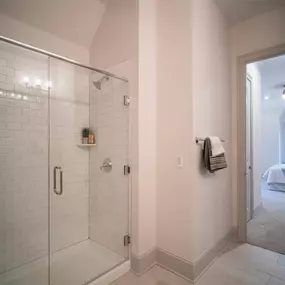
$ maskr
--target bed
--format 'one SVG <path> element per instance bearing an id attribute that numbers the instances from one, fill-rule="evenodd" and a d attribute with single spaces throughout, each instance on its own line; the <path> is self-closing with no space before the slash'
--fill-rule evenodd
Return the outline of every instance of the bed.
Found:
<path id="1" fill-rule="evenodd" d="M 276 164 L 278 165 L 274 165 L 271 167 L 264 173 L 263 177 L 265 180 L 268 186 L 268 190 L 275 191 L 280 191 L 285 192 L 285 164 Z"/>

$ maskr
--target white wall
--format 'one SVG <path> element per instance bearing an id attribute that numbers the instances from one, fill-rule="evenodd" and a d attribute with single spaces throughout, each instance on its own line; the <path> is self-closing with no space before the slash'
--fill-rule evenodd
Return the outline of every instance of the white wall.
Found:
<path id="1" fill-rule="evenodd" d="M 262 152 L 261 161 L 261 172 L 263 173 L 270 167 L 280 162 L 279 142 L 280 130 L 280 118 L 282 114 L 285 109 L 285 105 L 280 95 L 280 90 L 279 93 L 279 100 L 267 100 L 263 103 L 262 116 L 262 132 L 261 137 L 262 143 L 261 154 Z"/>
<path id="2" fill-rule="evenodd" d="M 193 136 L 204 137 L 211 136 L 218 136 L 226 141 L 224 145 L 226 152 L 226 156 L 228 168 L 220 171 L 213 175 L 206 173 L 201 163 L 201 146 L 195 144 L 194 149 L 193 168 L 192 170 L 194 190 L 193 200 L 194 220 L 193 231 L 195 246 L 193 252 L 194 260 L 198 259 L 206 252 L 213 247 L 230 233 L 232 228 L 231 212 L 232 214 L 231 197 L 231 108 L 230 83 L 230 50 L 229 25 L 215 4 L 213 0 L 197 0 L 192 3 L 193 23 L 192 51 L 193 97 Z"/>
<path id="3" fill-rule="evenodd" d="M 261 191 L 262 160 L 264 155 L 269 151 L 271 154 L 271 150 L 264 151 L 262 147 L 264 145 L 264 141 L 262 139 L 262 122 L 264 118 L 264 115 L 262 111 L 262 100 L 261 77 L 260 72 L 258 68 L 255 63 L 247 64 L 247 74 L 250 76 L 252 85 L 251 96 L 252 119 L 251 123 L 252 141 L 252 167 L 253 189 L 254 194 L 253 199 L 253 205 L 255 210 L 262 202 Z"/>
<path id="4" fill-rule="evenodd" d="M 7 16 L 3 14 L 0 14 L 0 35 L 28 44 L 47 51 L 61 55 L 86 64 L 89 64 L 89 50 L 73 43 L 65 40 L 54 35 L 43 31 Z"/>
<path id="5" fill-rule="evenodd" d="M 262 149 L 261 170 L 263 174 L 268 168 L 277 163 L 282 162 L 282 153 L 279 144 L 279 134 L 281 139 L 280 126 L 280 118 L 284 110 L 285 102 L 282 97 L 282 88 L 277 88 L 276 89 L 277 82 L 281 82 L 281 87 L 284 77 L 284 66 L 285 66 L 283 58 L 285 56 L 277 57 L 276 58 L 267 60 L 261 63 L 269 64 L 269 67 L 265 68 L 261 68 L 262 97 Z M 264 100 L 267 95 L 268 99 Z M 285 161 L 283 155 L 283 162 Z"/>
<path id="6" fill-rule="evenodd" d="M 231 49 L 232 71 L 232 132 L 233 152 L 232 161 L 234 162 L 232 166 L 232 178 L 233 200 L 233 222 L 236 227 L 237 225 L 237 183 L 237 89 L 237 67 L 236 63 L 239 56 L 252 53 L 283 44 L 285 44 L 285 31 L 284 33 L 285 20 L 284 16 L 285 8 L 279 8 L 279 9 L 254 18 L 234 26 L 231 30 Z"/>

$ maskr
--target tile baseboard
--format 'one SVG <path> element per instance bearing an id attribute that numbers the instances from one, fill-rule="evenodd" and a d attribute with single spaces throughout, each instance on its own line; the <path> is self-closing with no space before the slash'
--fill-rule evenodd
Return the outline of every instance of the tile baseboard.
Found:
<path id="1" fill-rule="evenodd" d="M 166 269 L 188 280 L 194 284 L 212 264 L 221 254 L 225 248 L 236 236 L 236 231 L 231 231 L 225 237 L 212 248 L 200 256 L 195 262 L 191 262 L 174 255 L 164 250 L 159 248 L 155 248 L 151 250 L 142 256 L 138 257 L 133 255 L 131 259 L 131 269 L 135 274 L 140 275 L 144 274 L 147 271 L 153 266 L 157 264 Z"/>
<path id="2" fill-rule="evenodd" d="M 228 244 L 229 245 L 231 241 L 236 240 L 236 238 L 237 234 L 235 230 L 231 230 L 227 235 L 218 242 L 215 246 L 204 253 L 194 262 L 193 275 L 193 279 L 191 280 L 195 283 L 207 270 L 221 255 L 224 251 Z"/>
<path id="3" fill-rule="evenodd" d="M 186 260 L 174 255 L 159 248 L 157 250 L 157 263 L 164 268 L 186 279 L 191 282 L 193 282 L 194 278 L 194 264 L 189 261 Z"/>
<path id="4" fill-rule="evenodd" d="M 157 263 L 157 249 L 155 248 L 149 251 L 141 256 L 137 257 L 139 256 L 132 255 L 131 258 L 131 271 L 137 275 L 142 275 L 146 272 Z"/>

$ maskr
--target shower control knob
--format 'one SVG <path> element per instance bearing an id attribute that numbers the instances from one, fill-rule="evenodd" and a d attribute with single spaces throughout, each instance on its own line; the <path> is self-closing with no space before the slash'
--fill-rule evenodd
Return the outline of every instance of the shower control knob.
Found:
<path id="1" fill-rule="evenodd" d="M 110 158 L 106 158 L 103 162 L 102 166 L 100 168 L 102 171 L 109 172 L 112 170 L 112 162 Z"/>

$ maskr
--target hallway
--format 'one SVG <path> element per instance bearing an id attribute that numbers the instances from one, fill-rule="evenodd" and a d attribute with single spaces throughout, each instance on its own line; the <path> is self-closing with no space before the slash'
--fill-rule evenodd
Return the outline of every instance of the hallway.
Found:
<path id="1" fill-rule="evenodd" d="M 198 285 L 279 285 L 285 285 L 285 256 L 247 244 L 240 244 L 236 243 L 228 247 L 225 252 L 205 273 L 196 283 Z M 159 266 L 155 266 L 143 276 L 139 277 L 131 273 L 128 273 L 113 283 L 111 285 L 187 285 L 191 283 L 164 269 Z"/>
<path id="2" fill-rule="evenodd" d="M 267 186 L 263 182 L 262 197 L 263 203 L 256 215 L 253 219 L 248 222 L 247 227 L 248 231 L 248 235 L 247 239 L 250 244 L 254 245 L 277 252 L 285 255 L 285 206 L 285 192 L 270 191 Z"/>

